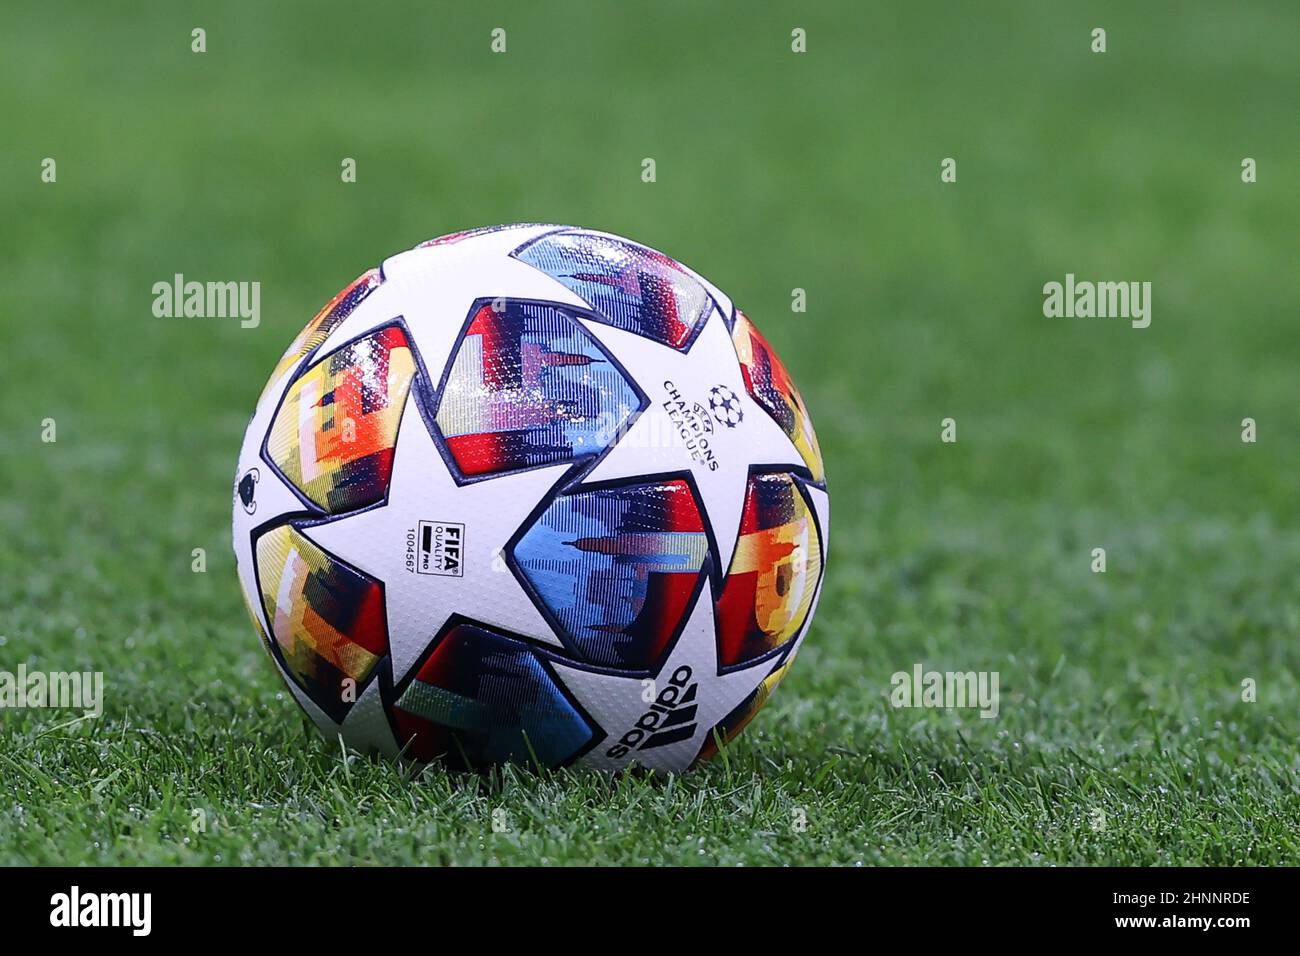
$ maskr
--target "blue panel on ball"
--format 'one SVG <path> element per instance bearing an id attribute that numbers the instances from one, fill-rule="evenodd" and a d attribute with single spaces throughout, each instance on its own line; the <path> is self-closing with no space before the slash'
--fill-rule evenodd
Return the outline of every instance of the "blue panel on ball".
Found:
<path id="1" fill-rule="evenodd" d="M 533 650 L 524 643 L 471 623 L 458 623 L 439 639 L 391 709 L 397 736 L 407 756 L 426 761 L 439 757 L 456 766 L 482 766 L 507 762 L 529 762 L 534 757 L 545 766 L 558 766 L 573 756 L 593 738 L 593 730 L 565 696 Z"/>
<path id="2" fill-rule="evenodd" d="M 677 479 L 583 492 L 557 497 L 515 545 L 513 556 L 519 571 L 558 623 L 569 644 L 588 662 L 621 669 L 649 670 L 661 661 L 689 611 L 710 548 L 698 507 L 687 482 Z"/>
<path id="3" fill-rule="evenodd" d="M 642 406 L 642 398 L 613 361 L 571 315 L 557 307 L 512 301 L 499 304 L 484 303 L 476 308 L 458 345 L 438 401 L 435 423 L 461 476 L 478 477 L 596 456 L 617 438 L 629 419 Z"/>
<path id="4" fill-rule="evenodd" d="M 517 258 L 545 272 L 588 301 L 602 322 L 683 350 L 713 307 L 713 300 L 701 283 L 674 260 L 659 252 L 631 242 L 584 231 L 569 231 L 549 234 L 513 253 Z"/>

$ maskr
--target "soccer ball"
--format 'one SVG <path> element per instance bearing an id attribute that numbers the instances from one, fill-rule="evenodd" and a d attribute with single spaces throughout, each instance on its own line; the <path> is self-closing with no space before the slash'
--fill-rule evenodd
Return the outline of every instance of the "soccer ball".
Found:
<path id="1" fill-rule="evenodd" d="M 821 585 L 827 544 L 828 502 L 820 453 L 807 411 L 784 366 L 747 317 L 705 279 L 661 253 L 617 236 L 571 227 L 530 223 L 446 235 L 388 259 L 337 294 L 294 340 L 270 378 L 246 432 L 234 487 L 233 543 L 250 616 L 291 692 L 322 731 L 356 749 L 462 768 L 513 762 L 680 771 L 711 755 L 751 720 L 789 668 L 812 620 Z"/>

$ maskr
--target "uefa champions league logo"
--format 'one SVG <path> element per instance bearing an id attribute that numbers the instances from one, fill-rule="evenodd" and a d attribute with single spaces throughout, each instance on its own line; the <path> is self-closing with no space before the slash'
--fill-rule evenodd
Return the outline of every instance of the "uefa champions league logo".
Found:
<path id="1" fill-rule="evenodd" d="M 743 420 L 744 414 L 738 396 L 728 387 L 722 384 L 711 387 L 709 398 L 709 408 L 715 420 L 728 428 L 734 428 Z"/>

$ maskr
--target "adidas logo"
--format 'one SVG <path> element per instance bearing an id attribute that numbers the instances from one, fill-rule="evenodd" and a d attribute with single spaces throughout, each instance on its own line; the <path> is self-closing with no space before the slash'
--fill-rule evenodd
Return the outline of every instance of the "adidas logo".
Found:
<path id="1" fill-rule="evenodd" d="M 643 751 L 686 740 L 694 735 L 697 728 L 695 721 L 697 710 L 696 698 L 698 685 L 692 681 L 692 668 L 683 665 L 677 668 L 670 677 L 669 682 L 631 728 L 606 752 L 606 756 L 613 759 L 621 758 L 633 750 Z"/>

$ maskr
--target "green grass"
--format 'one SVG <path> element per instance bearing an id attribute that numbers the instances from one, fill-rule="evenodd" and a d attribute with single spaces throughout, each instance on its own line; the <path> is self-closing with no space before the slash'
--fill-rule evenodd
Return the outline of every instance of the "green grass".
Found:
<path id="1" fill-rule="evenodd" d="M 5 280 L 0 309 L 0 669 L 104 670 L 106 715 L 70 724 L 68 712 L 0 711 L 0 861 L 11 863 L 698 863 L 1219 864 L 1300 862 L 1300 564 L 1296 227 L 1295 12 L 1291 3 L 903 4 L 740 5 L 494 4 L 488 11 L 338 4 L 331 16 L 300 5 L 16 3 L 0 12 L 0 253 Z M 522 220 L 576 222 L 635 236 L 704 271 L 754 317 L 801 381 L 828 461 L 834 523 L 826 589 L 814 631 L 778 695 L 719 761 L 675 780 L 507 770 L 481 776 L 409 771 L 343 754 L 306 727 L 246 621 L 228 545 L 230 484 L 244 424 L 275 358 L 320 303 L 364 268 L 427 237 L 473 225 Z M 1154 283 L 1153 325 L 1043 318 L 1041 286 L 1064 275 Z M 178 271 L 192 278 L 261 280 L 263 323 L 153 318 L 150 286 Z M 890 675 L 920 662 L 930 669 L 999 671 L 1001 714 L 890 709 Z M 493 26 L 508 28 L 508 54 L 488 53 Z M 1107 27 L 1109 53 L 1088 52 L 1092 27 Z M 807 28 L 809 53 L 789 53 L 791 27 Z M 188 52 L 192 27 L 208 29 L 208 54 Z M 939 184 L 939 160 L 957 158 L 958 183 Z M 1242 157 L 1259 161 L 1259 183 L 1240 183 Z M 342 157 L 358 159 L 358 183 L 339 182 Z M 958 444 L 937 440 L 945 416 L 958 420 Z M 1091 548 L 1107 548 L 1108 572 L 1089 572 Z M 808 313 L 790 313 L 793 287 L 807 288 Z M 58 183 L 39 182 L 45 156 L 57 158 Z M 1245 416 L 1258 420 L 1258 443 L 1238 439 Z M 657 159 L 658 183 L 639 180 L 645 156 Z M 57 443 L 40 442 L 42 419 L 56 419 Z M 207 549 L 207 573 L 190 572 L 195 547 Z M 1258 701 L 1241 701 L 1244 678 L 1258 681 Z"/>

